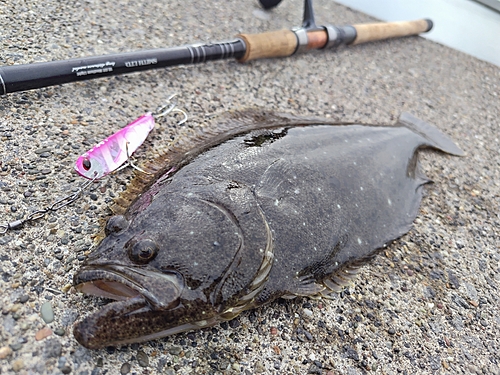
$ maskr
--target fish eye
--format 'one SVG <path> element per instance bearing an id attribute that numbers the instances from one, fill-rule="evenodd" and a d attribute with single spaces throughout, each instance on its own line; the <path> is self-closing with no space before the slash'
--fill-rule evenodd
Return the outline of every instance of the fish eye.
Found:
<path id="1" fill-rule="evenodd" d="M 116 235 L 122 232 L 126 229 L 127 229 L 129 224 L 125 217 L 122 215 L 117 215 L 111 217 L 106 224 L 105 228 L 105 232 L 106 236 L 112 235 Z"/>
<path id="2" fill-rule="evenodd" d="M 91 163 L 89 159 L 85 158 L 85 160 L 84 158 L 82 164 L 83 168 L 87 171 L 90 170 L 91 166 Z"/>
<path id="3" fill-rule="evenodd" d="M 146 264 L 155 258 L 158 252 L 158 248 L 157 244 L 153 241 L 149 239 L 145 239 L 139 241 L 129 248 L 128 253 L 130 259 L 134 262 L 138 264 Z"/>

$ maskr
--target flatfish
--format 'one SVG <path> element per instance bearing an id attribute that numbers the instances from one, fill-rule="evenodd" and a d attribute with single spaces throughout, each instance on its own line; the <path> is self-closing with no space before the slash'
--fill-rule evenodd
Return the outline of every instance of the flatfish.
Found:
<path id="1" fill-rule="evenodd" d="M 455 155 L 464 155 L 458 147 L 435 127 L 408 114 L 403 114 L 395 125 L 383 126 L 340 123 L 253 110 L 225 114 L 196 135 L 183 139 L 162 157 L 149 164 L 150 170 L 155 169 L 153 178 L 139 175 L 126 194 L 117 201 L 117 214 L 109 219 L 105 230 L 106 236 L 75 275 L 74 284 L 80 292 L 116 300 L 77 323 L 74 328 L 74 336 L 84 347 L 93 348 L 150 340 L 184 331 L 207 327 L 233 318 L 245 310 L 258 307 L 281 297 L 329 295 L 341 289 L 363 264 L 391 242 L 409 231 L 418 212 L 424 185 L 430 181 L 419 172 L 417 154 L 426 147 Z"/>

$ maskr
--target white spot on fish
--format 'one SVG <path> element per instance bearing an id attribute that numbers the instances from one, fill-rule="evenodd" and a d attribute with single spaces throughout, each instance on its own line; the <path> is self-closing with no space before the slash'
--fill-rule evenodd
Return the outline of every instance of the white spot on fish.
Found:
<path id="1" fill-rule="evenodd" d="M 198 266 L 198 264 L 199 263 L 195 262 L 194 261 L 193 266 Z"/>
<path id="2" fill-rule="evenodd" d="M 295 194 L 299 194 L 300 193 L 300 189 L 296 189 L 294 192 Z"/>
<path id="3" fill-rule="evenodd" d="M 392 205 L 392 203 L 391 199 L 388 199 L 388 204 L 391 205 Z"/>
<path id="4" fill-rule="evenodd" d="M 307 225 L 305 224 L 307 223 L 303 222 L 303 226 Z"/>
<path id="5" fill-rule="evenodd" d="M 321 191 L 321 188 L 319 186 L 317 189 L 319 190 L 317 191 Z"/>
<path id="6" fill-rule="evenodd" d="M 190 231 L 190 235 L 193 235 L 195 233 L 192 231 Z"/>
<path id="7" fill-rule="evenodd" d="M 357 240 L 360 245 L 362 244 L 362 241 L 359 237 Z"/>
<path id="8" fill-rule="evenodd" d="M 337 206 L 340 210 L 341 208 L 341 207 L 338 203 Z"/>
<path id="9" fill-rule="evenodd" d="M 277 198 L 274 203 L 275 206 L 278 206 L 279 202 L 279 201 Z"/>
<path id="10" fill-rule="evenodd" d="M 354 161 L 353 164 L 356 165 L 358 164 Z"/>
<path id="11" fill-rule="evenodd" d="M 362 186 L 360 186 L 360 190 L 363 191 L 364 190 Z"/>

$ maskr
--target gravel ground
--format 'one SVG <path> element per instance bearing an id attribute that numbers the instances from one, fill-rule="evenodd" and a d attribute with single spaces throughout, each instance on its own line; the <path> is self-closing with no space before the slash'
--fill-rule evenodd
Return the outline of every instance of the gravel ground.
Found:
<path id="1" fill-rule="evenodd" d="M 244 65 L 231 61 L 146 72 L 19 93 L 0 98 L 0 222 L 15 220 L 62 197 L 83 181 L 73 171 L 74 160 L 89 147 L 148 110 L 156 109 L 170 93 L 179 93 L 179 104 L 189 112 L 189 126 L 195 127 L 215 113 L 251 106 L 366 123 L 392 123 L 404 110 L 437 125 L 464 149 L 468 156 L 459 158 L 428 152 L 421 157 L 426 174 L 437 183 L 429 186 L 413 230 L 379 255 L 335 300 L 297 299 L 293 301 L 279 301 L 218 326 L 143 344 L 93 351 L 81 347 L 73 338 L 70 327 L 81 314 L 98 309 L 104 301 L 79 295 L 71 286 L 72 276 L 93 245 L 93 236 L 98 232 L 113 197 L 123 190 L 134 172 L 128 169 L 97 184 L 81 200 L 38 222 L 0 236 L 0 374 L 129 374 L 361 374 L 500 373 L 499 261 L 500 143 L 500 68 L 419 37 L 412 37 L 274 60 L 256 61 Z M 9 65 L 227 39 L 239 32 L 258 32 L 291 27 L 301 23 L 302 1 L 286 0 L 270 14 L 261 12 L 254 1 L 94 1 L 0 1 L 0 65 Z M 374 21 L 368 17 L 328 0 L 316 1 L 317 23 L 347 24 Z M 158 128 L 136 157 L 141 160 L 180 131 L 172 119 Z"/>

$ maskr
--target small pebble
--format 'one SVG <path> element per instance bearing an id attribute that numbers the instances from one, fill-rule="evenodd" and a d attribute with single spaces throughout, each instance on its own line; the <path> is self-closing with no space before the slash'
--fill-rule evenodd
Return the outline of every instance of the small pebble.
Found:
<path id="1" fill-rule="evenodd" d="M 305 330 L 304 329 L 304 334 L 307 340 L 311 341 L 313 338 L 312 334 Z"/>
<path id="2" fill-rule="evenodd" d="M 124 375 L 124 374 L 128 374 L 130 372 L 131 368 L 131 367 L 130 363 L 126 362 L 125 364 L 124 362 L 120 369 L 120 373 Z"/>
<path id="3" fill-rule="evenodd" d="M 5 346 L 0 348 L 0 359 L 4 359 L 11 355 L 13 351 L 12 350 L 9 346 Z"/>
<path id="4" fill-rule="evenodd" d="M 60 369 L 63 374 L 70 374 L 72 370 L 71 367 L 70 367 L 66 365 L 64 366 Z"/>
<path id="5" fill-rule="evenodd" d="M 22 345 L 22 343 L 21 343 L 17 342 L 19 343 L 10 344 L 10 348 L 14 351 L 16 351 L 20 349 L 21 349 Z"/>
<path id="6" fill-rule="evenodd" d="M 48 148 L 42 148 L 35 150 L 35 154 L 41 154 L 47 152 L 48 152 L 52 149 Z"/>
<path id="7" fill-rule="evenodd" d="M 113 354 L 116 350 L 117 349 L 113 346 L 109 346 L 105 348 L 107 349 L 105 350 L 109 353 L 107 354 Z"/>
<path id="8" fill-rule="evenodd" d="M 149 358 L 147 354 L 144 351 L 140 350 L 137 353 L 137 360 L 140 366 L 143 367 L 148 367 L 149 365 Z"/>
<path id="9" fill-rule="evenodd" d="M 53 333 L 51 329 L 47 327 L 45 327 L 38 331 L 35 335 L 35 339 L 36 341 L 40 341 L 51 335 Z"/>
<path id="10" fill-rule="evenodd" d="M 45 302 L 41 307 L 40 314 L 41 312 L 41 316 L 45 323 L 48 323 L 46 324 L 53 322 L 54 318 L 54 315 L 52 307 L 50 302 Z"/>
<path id="11" fill-rule="evenodd" d="M 174 355 L 179 355 L 182 350 L 183 349 L 179 346 L 173 346 L 168 349 L 169 354 Z"/>
<path id="12" fill-rule="evenodd" d="M 310 309 L 305 308 L 303 309 L 304 315 L 306 315 L 308 317 L 312 317 L 313 313 Z"/>
<path id="13" fill-rule="evenodd" d="M 20 358 L 12 362 L 12 369 L 16 372 L 17 372 L 24 368 L 24 361 Z"/>
<path id="14" fill-rule="evenodd" d="M 54 330 L 54 333 L 59 336 L 64 336 L 66 332 L 65 331 L 63 328 L 58 328 Z"/>
<path id="15" fill-rule="evenodd" d="M 22 303 L 26 303 L 29 299 L 29 296 L 27 295 L 22 295 L 20 298 L 20 302 Z"/>

